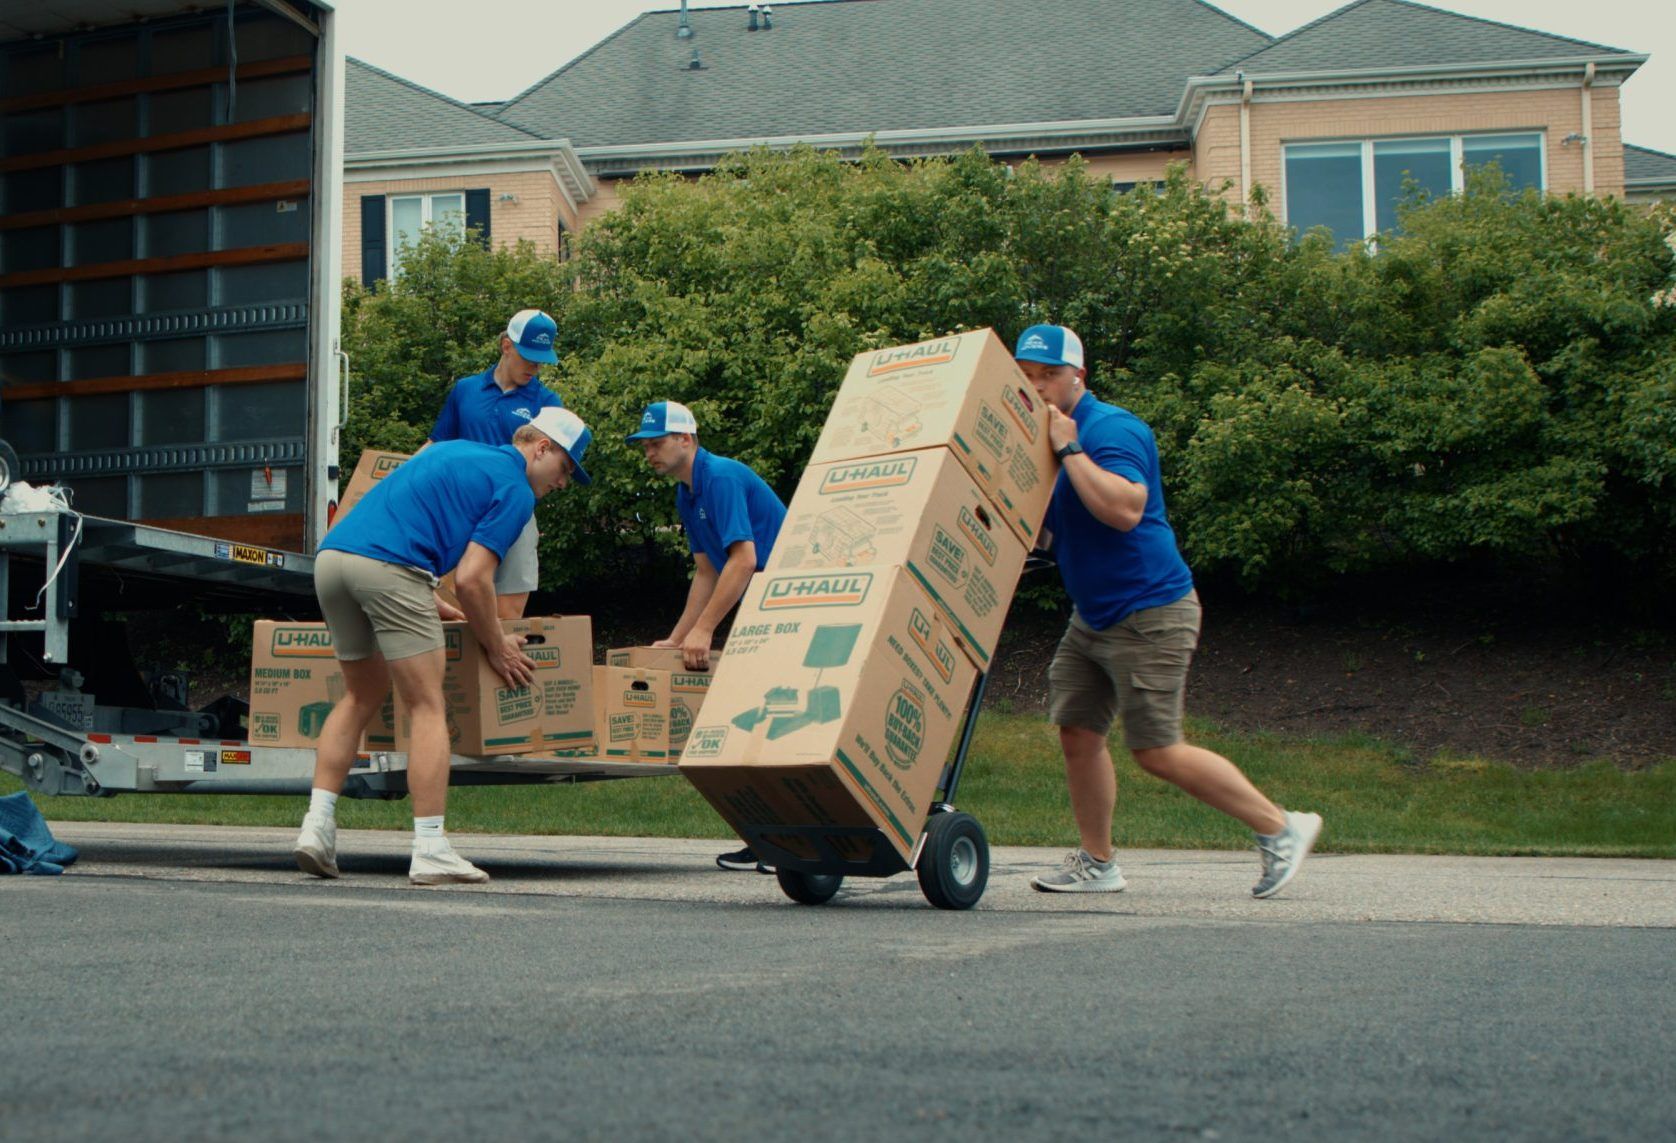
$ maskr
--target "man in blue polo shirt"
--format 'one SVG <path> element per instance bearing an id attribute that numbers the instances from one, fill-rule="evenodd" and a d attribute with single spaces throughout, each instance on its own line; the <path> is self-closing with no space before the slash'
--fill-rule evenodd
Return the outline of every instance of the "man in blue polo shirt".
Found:
<path id="1" fill-rule="evenodd" d="M 434 592 L 438 578 L 452 570 L 463 615 L 495 671 L 511 687 L 530 685 L 534 663 L 522 652 L 522 639 L 504 634 L 496 610 L 494 576 L 503 554 L 515 543 L 542 495 L 575 482 L 591 482 L 581 463 L 592 434 L 569 409 L 544 408 L 500 446 L 453 440 L 422 451 L 379 483 L 324 539 L 315 561 L 315 588 L 343 675 L 346 694 L 332 709 L 320 734 L 310 807 L 292 853 L 303 872 L 337 878 L 335 805 L 367 725 L 394 686 L 412 723 L 407 775 L 415 825 L 409 881 L 419 885 L 487 881 L 488 875 L 455 853 L 443 831 L 450 753 L 444 694 L 444 635 L 438 612 L 447 608 Z"/>
<path id="2" fill-rule="evenodd" d="M 563 407 L 562 398 L 539 382 L 540 366 L 556 363 L 556 322 L 543 311 L 528 308 L 514 315 L 500 339 L 500 356 L 496 364 L 481 373 L 459 379 L 451 389 L 424 448 L 435 442 L 463 439 L 498 446 L 508 444 L 517 428 L 530 422 L 544 407 Z M 517 541 L 504 555 L 496 575 L 497 609 L 501 618 L 521 618 L 530 593 L 538 584 L 538 530 L 532 517 Z"/>
<path id="3" fill-rule="evenodd" d="M 785 505 L 758 475 L 739 461 L 714 455 L 697 445 L 697 421 L 688 407 L 672 400 L 648 405 L 638 430 L 626 439 L 639 442 L 653 471 L 677 480 L 677 509 L 684 526 L 695 567 L 685 608 L 669 636 L 653 645 L 680 648 L 685 665 L 692 670 L 708 669 L 715 630 L 744 594 L 752 575 L 766 564 L 786 513 Z M 752 870 L 761 866 L 749 847 L 717 858 L 722 868 Z"/>
<path id="4" fill-rule="evenodd" d="M 1060 892 L 1115 892 L 1126 887 L 1113 853 L 1112 830 L 1117 786 L 1106 735 L 1120 716 L 1126 745 L 1139 766 L 1249 826 L 1255 832 L 1263 870 L 1252 895 L 1269 898 L 1291 880 L 1310 851 L 1323 824 L 1317 814 L 1287 812 L 1265 797 L 1228 759 L 1183 740 L 1182 719 L 1187 672 L 1199 637 L 1201 612 L 1193 581 L 1166 516 L 1158 453 L 1151 429 L 1130 411 L 1100 401 L 1087 390 L 1083 344 L 1074 332 L 1062 326 L 1036 325 L 1020 334 L 1014 358 L 1049 408 L 1049 438 L 1062 464 L 1044 525 L 1075 611 L 1049 669 L 1049 718 L 1059 728 L 1072 806 L 1082 843 L 1057 870 L 1031 880 L 1037 890 Z"/>

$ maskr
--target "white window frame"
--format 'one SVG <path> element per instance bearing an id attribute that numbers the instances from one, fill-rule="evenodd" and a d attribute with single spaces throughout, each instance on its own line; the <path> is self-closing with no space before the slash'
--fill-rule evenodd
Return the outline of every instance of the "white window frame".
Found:
<path id="1" fill-rule="evenodd" d="M 436 216 L 436 200 L 440 198 L 457 199 L 459 203 L 458 214 L 460 231 L 463 235 L 466 224 L 466 190 L 445 190 L 441 191 L 388 195 L 386 202 L 386 233 L 389 237 L 389 256 L 388 275 L 392 281 L 400 276 L 400 264 L 404 246 L 396 226 L 395 217 L 397 203 L 419 201 L 421 205 L 421 228 L 432 226 L 439 220 Z M 452 212 L 444 210 L 443 218 Z"/>
<path id="2" fill-rule="evenodd" d="M 1333 137 L 1285 140 L 1282 144 L 1281 180 L 1283 219 L 1291 226 L 1288 180 L 1288 150 L 1293 147 L 1356 144 L 1361 150 L 1363 233 L 1355 239 L 1368 243 L 1378 234 L 1377 222 L 1378 204 L 1375 187 L 1374 144 L 1390 142 L 1424 142 L 1447 138 L 1450 148 L 1451 195 L 1459 195 L 1465 190 L 1464 153 L 1466 140 L 1486 137 L 1523 136 L 1536 138 L 1539 163 L 1539 189 L 1546 193 L 1549 181 L 1547 130 L 1513 130 L 1509 129 L 1448 135 L 1422 134 L 1359 138 Z"/>

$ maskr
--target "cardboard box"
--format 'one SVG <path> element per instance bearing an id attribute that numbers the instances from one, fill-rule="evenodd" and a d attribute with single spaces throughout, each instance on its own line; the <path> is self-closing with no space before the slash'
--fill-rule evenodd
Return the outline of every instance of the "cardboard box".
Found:
<path id="1" fill-rule="evenodd" d="M 670 748 L 671 672 L 651 668 L 607 665 L 593 667 L 595 718 L 600 757 L 621 761 L 672 763 L 680 756 Z"/>
<path id="2" fill-rule="evenodd" d="M 875 826 L 905 860 L 912 853 L 960 726 L 977 671 L 954 639 L 947 623 L 905 568 L 876 565 L 840 571 L 761 573 L 752 580 L 728 641 L 727 650 L 681 759 L 682 771 L 734 828 L 782 824 Z"/>
<path id="3" fill-rule="evenodd" d="M 817 465 L 942 446 L 950 448 L 1028 550 L 1036 545 L 1058 467 L 1047 437 L 1047 409 L 994 332 L 988 329 L 857 355 L 845 376 L 809 463 Z"/>
<path id="4" fill-rule="evenodd" d="M 597 751 L 592 668 L 594 655 L 592 622 L 589 616 L 540 617 L 540 641 L 526 643 L 525 651 L 536 663 L 536 686 L 540 701 L 540 748 L 543 753 L 592 757 Z"/>
<path id="5" fill-rule="evenodd" d="M 311 623 L 258 620 L 254 624 L 248 723 L 249 742 L 258 745 L 286 747 L 315 747 L 327 715 L 346 692 L 342 673 L 333 651 L 332 636 L 324 623 Z"/>
<path id="6" fill-rule="evenodd" d="M 766 572 L 804 571 L 893 563 L 905 567 L 950 623 L 963 648 L 981 670 L 988 668 L 1028 552 L 949 450 L 940 448 L 807 467 L 775 544 Z"/>
<path id="7" fill-rule="evenodd" d="M 536 664 L 534 685 L 512 688 L 490 667 L 481 646 L 464 621 L 444 622 L 445 650 L 444 690 L 451 752 L 471 756 L 547 752 L 586 756 L 595 752 L 591 618 L 583 617 L 536 617 L 502 621 L 503 631 L 526 636 L 525 652 Z M 410 744 L 411 722 L 401 702 L 391 702 L 367 729 L 367 749 L 405 752 Z"/>
<path id="8" fill-rule="evenodd" d="M 348 483 L 339 498 L 337 508 L 327 529 L 349 513 L 356 503 L 381 480 L 412 456 L 406 453 L 370 450 L 363 451 Z"/>
<path id="9" fill-rule="evenodd" d="M 671 689 L 669 743 L 672 759 L 678 757 L 702 708 L 722 652 L 712 651 L 710 669 L 703 671 L 689 671 L 685 666 L 679 648 L 640 647 L 614 648 L 607 652 L 606 664 L 610 666 L 629 666 L 655 669 L 669 672 Z"/>

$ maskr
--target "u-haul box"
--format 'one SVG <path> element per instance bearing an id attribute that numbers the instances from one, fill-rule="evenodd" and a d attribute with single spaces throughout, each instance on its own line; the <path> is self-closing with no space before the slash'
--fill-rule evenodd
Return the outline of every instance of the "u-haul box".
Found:
<path id="1" fill-rule="evenodd" d="M 327 715 L 345 693 L 342 671 L 334 654 L 331 634 L 325 623 L 258 620 L 254 623 L 248 723 L 249 741 L 254 744 L 284 747 L 315 747 Z"/>
<path id="2" fill-rule="evenodd" d="M 671 673 L 667 671 L 642 667 L 598 666 L 593 669 L 596 730 L 600 757 L 621 761 L 672 763 L 679 757 L 670 748 Z"/>
<path id="3" fill-rule="evenodd" d="M 905 859 L 910 855 L 923 826 L 977 674 L 940 613 L 905 568 L 876 565 L 852 569 L 757 574 L 746 594 L 698 722 L 681 757 L 681 770 L 734 828 L 772 825 L 875 826 Z M 789 837 L 774 839 L 793 853 L 816 857 L 809 843 Z"/>
<path id="4" fill-rule="evenodd" d="M 808 571 L 874 564 L 902 564 L 948 620 L 963 647 L 980 669 L 988 668 L 1028 552 L 949 450 L 939 448 L 808 467 L 792 500 L 765 572 Z"/>
<path id="5" fill-rule="evenodd" d="M 854 359 L 839 390 L 810 461 L 811 465 L 945 446 L 951 449 L 1028 550 L 1036 545 L 1058 467 L 1047 436 L 1047 409 L 994 332 L 986 329 L 921 343 L 863 353 Z"/>
<path id="6" fill-rule="evenodd" d="M 669 745 L 672 760 L 679 755 L 700 712 L 722 652 L 712 651 L 710 669 L 698 671 L 687 670 L 680 650 L 676 648 L 638 646 L 610 649 L 606 655 L 606 665 L 651 668 L 670 673 Z"/>

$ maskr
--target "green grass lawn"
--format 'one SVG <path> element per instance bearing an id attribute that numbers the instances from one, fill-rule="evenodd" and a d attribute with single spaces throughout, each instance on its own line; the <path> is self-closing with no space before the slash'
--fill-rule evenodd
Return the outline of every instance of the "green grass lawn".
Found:
<path id="1" fill-rule="evenodd" d="M 1530 772 L 1482 760 L 1442 758 L 1418 765 L 1405 750 L 1361 736 L 1301 740 L 1226 733 L 1195 723 L 1192 739 L 1235 760 L 1267 794 L 1287 807 L 1319 811 L 1328 820 L 1320 849 L 1331 852 L 1676 857 L 1676 760 L 1640 772 L 1624 772 L 1604 761 L 1565 771 Z M 507 833 L 732 838 L 732 834 L 683 778 L 671 777 L 540 787 L 468 787 L 452 790 L 448 816 L 449 831 Z M 1039 716 L 983 715 L 957 803 L 981 820 L 993 844 L 1072 846 L 1075 841 L 1055 732 Z M 1240 848 L 1250 844 L 1244 828 L 1142 771 L 1122 754 L 1119 759 L 1118 844 L 1127 847 Z M 106 799 L 38 798 L 48 820 L 295 826 L 307 805 L 303 797 L 128 794 Z M 338 820 L 344 828 L 410 829 L 408 803 L 346 800 L 339 803 Z M 8 775 L 0 775 L 0 795 L 22 787 Z"/>

